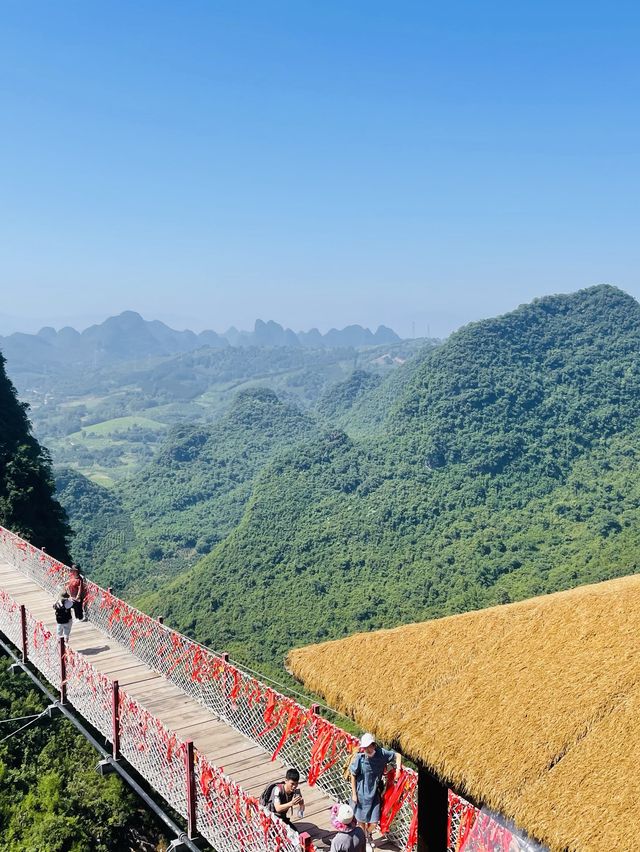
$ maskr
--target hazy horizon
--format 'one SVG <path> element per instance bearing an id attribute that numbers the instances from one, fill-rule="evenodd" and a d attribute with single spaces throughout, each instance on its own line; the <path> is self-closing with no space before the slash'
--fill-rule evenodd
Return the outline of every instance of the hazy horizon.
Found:
<path id="1" fill-rule="evenodd" d="M 147 321 L 159 320 L 174 330 L 190 330 L 196 333 L 208 330 L 223 334 L 233 327 L 240 331 L 253 331 L 255 322 L 259 319 L 265 322 L 273 321 L 296 332 L 306 332 L 316 327 L 323 335 L 333 328 L 342 329 L 350 325 L 358 325 L 375 331 L 381 325 L 392 329 L 403 339 L 428 337 L 444 338 L 463 325 L 509 312 L 525 302 L 519 300 L 493 312 L 481 312 L 474 315 L 470 313 L 458 322 L 454 315 L 464 316 L 464 311 L 452 312 L 448 315 L 446 309 L 431 313 L 424 311 L 416 313 L 416 319 L 398 323 L 394 323 L 384 318 L 369 321 L 357 317 L 331 322 L 317 322 L 310 318 L 308 322 L 290 323 L 273 314 L 256 315 L 251 319 L 224 323 L 213 318 L 211 322 L 201 317 L 172 316 L 151 310 L 141 310 L 134 307 L 124 307 L 103 315 L 54 317 L 22 316 L 0 312 L 0 336 L 7 336 L 13 333 L 35 334 L 43 327 L 52 327 L 57 330 L 69 326 L 81 332 L 93 325 L 99 325 L 109 318 L 127 311 L 138 313 Z M 575 292 L 565 290 L 534 294 L 526 301 L 563 292 Z M 363 310 L 363 316 L 368 312 Z"/>

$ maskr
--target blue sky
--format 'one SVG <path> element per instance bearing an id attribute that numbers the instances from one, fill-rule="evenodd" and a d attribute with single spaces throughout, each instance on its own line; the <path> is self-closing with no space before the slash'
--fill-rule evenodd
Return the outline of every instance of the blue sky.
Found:
<path id="1" fill-rule="evenodd" d="M 499 313 L 537 296 L 607 282 L 640 298 L 640 50 L 640 10 L 632 3 L 470 2 L 219 2 L 33 2 L 4 2 L 0 32 L 0 332 L 69 323 L 80 328 L 127 308 L 183 328 L 249 327 L 256 317 L 272 318 L 294 328 L 389 324 L 403 334 L 445 334 L 464 322 Z"/>

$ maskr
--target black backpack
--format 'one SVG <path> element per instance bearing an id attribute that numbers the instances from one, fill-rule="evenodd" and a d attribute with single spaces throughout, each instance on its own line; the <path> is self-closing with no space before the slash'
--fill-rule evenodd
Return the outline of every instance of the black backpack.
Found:
<path id="1" fill-rule="evenodd" d="M 55 613 L 56 622 L 59 624 L 68 624 L 72 617 L 71 609 L 65 607 L 64 603 L 56 602 L 53 606 Z"/>
<path id="2" fill-rule="evenodd" d="M 281 792 L 284 792 L 284 783 L 277 781 L 268 784 L 263 791 L 260 797 L 259 801 L 262 806 L 273 810 L 271 799 L 273 791 L 275 787 L 280 786 Z"/>

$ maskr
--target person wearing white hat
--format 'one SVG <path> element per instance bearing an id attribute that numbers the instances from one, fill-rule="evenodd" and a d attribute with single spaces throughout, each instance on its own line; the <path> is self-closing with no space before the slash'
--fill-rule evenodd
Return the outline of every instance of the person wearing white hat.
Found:
<path id="1" fill-rule="evenodd" d="M 358 850 L 364 850 L 365 842 L 365 835 L 363 830 L 355 824 L 354 812 L 349 804 L 344 803 L 339 805 L 334 805 L 332 809 L 332 825 L 337 829 L 337 833 L 333 837 L 330 848 L 330 852 L 358 852 Z"/>
<path id="2" fill-rule="evenodd" d="M 360 750 L 354 757 L 349 767 L 355 816 L 359 827 L 365 831 L 368 849 L 374 850 L 372 833 L 380 819 L 382 788 L 382 779 L 387 765 L 395 761 L 398 774 L 402 768 L 401 755 L 391 750 L 385 749 L 377 745 L 374 736 L 367 732 L 360 739 Z"/>

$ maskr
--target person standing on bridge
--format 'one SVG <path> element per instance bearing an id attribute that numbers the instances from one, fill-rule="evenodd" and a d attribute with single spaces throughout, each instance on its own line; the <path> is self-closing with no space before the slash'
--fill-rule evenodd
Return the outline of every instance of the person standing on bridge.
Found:
<path id="1" fill-rule="evenodd" d="M 372 833 L 380 819 L 383 784 L 383 776 L 387 766 L 395 760 L 398 774 L 402 768 L 401 754 L 377 746 L 375 739 L 371 733 L 364 733 L 360 740 L 360 752 L 356 754 L 349 767 L 355 815 L 358 825 L 366 833 L 367 845 L 369 852 L 375 848 L 373 842 Z"/>
<path id="2" fill-rule="evenodd" d="M 76 620 L 83 621 L 84 617 L 83 604 L 85 592 L 85 579 L 76 564 L 72 564 L 70 577 L 67 583 L 66 589 L 73 604 L 73 612 Z"/>

